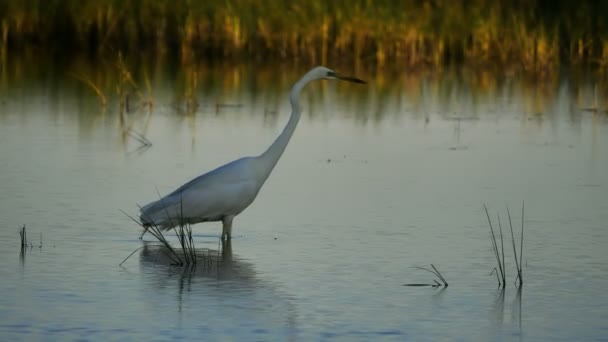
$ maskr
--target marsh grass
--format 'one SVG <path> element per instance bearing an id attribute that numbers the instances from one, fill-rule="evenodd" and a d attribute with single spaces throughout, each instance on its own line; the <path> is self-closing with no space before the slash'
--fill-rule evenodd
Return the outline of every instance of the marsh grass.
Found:
<path id="1" fill-rule="evenodd" d="M 232 57 L 263 60 L 272 57 L 306 60 L 315 64 L 328 62 L 330 58 L 340 61 L 351 59 L 364 63 L 374 62 L 381 66 L 392 60 L 410 66 L 466 61 L 475 64 L 517 64 L 531 73 L 562 64 L 587 62 L 606 67 L 608 51 L 608 26 L 603 24 L 608 6 L 604 1 L 585 0 L 552 2 L 537 0 L 522 1 L 452 0 L 419 1 L 415 0 L 391 1 L 386 0 L 286 1 L 275 0 L 226 2 L 218 0 L 196 1 L 116 1 L 112 0 L 86 1 L 6 0 L 0 6 L 0 20 L 2 24 L 1 51 L 16 49 L 29 45 L 47 45 L 64 50 L 84 50 L 92 53 L 121 50 L 138 53 L 143 49 L 162 55 L 170 53 L 178 54 L 183 61 L 201 57 L 221 59 Z"/>
<path id="2" fill-rule="evenodd" d="M 152 146 L 151 141 L 143 134 L 139 132 L 133 127 L 133 123 L 129 114 L 137 110 L 144 110 L 149 118 L 154 108 L 154 99 L 152 95 L 152 91 L 150 82 L 147 71 L 143 71 L 143 81 L 147 90 L 147 96 L 142 92 L 138 86 L 130 70 L 124 61 L 120 52 L 115 65 L 118 72 L 118 81 L 116 85 L 116 91 L 119 98 L 119 117 L 124 141 L 126 141 L 126 136 L 130 137 L 141 144 L 134 152 L 141 152 Z"/>
<path id="3" fill-rule="evenodd" d="M 504 241 L 502 226 L 500 217 L 497 213 L 498 231 L 496 232 L 486 205 L 483 205 L 490 229 L 490 238 L 494 255 L 496 260 L 497 266 L 493 268 L 490 275 L 495 274 L 497 278 L 498 286 L 504 288 L 506 285 L 506 265 Z M 506 208 L 509 222 L 513 252 L 517 274 L 515 281 L 515 285 L 519 288 L 523 285 L 522 259 L 523 253 L 523 242 L 524 220 L 524 202 L 522 202 L 521 225 L 519 260 L 518 255 L 510 211 L 508 207 Z"/>
<path id="4" fill-rule="evenodd" d="M 502 246 L 502 250 L 503 251 L 499 250 L 499 246 L 497 242 L 497 236 L 494 231 L 493 225 L 487 208 L 484 203 L 484 208 L 488 221 L 490 229 L 491 237 L 491 241 L 493 250 L 497 263 L 497 267 L 494 267 L 491 274 L 496 274 L 499 287 L 505 287 L 506 283 L 505 261 L 504 256 L 504 245 L 503 240 L 502 229 L 500 223 L 500 217 L 498 216 L 499 227 L 500 233 L 500 246 Z"/>
<path id="5" fill-rule="evenodd" d="M 152 111 L 154 107 L 154 98 L 152 94 L 152 89 L 147 72 L 144 71 L 143 75 L 143 79 L 145 86 L 146 94 L 142 91 L 142 87 L 140 87 L 133 76 L 133 73 L 125 61 L 121 52 L 118 52 L 115 66 L 119 76 L 119 81 L 116 85 L 116 91 L 119 98 L 120 110 L 121 114 L 124 111 L 128 113 L 131 112 L 138 107 L 147 107 L 148 111 Z M 136 98 L 137 102 L 134 102 L 134 97 Z"/>
<path id="6" fill-rule="evenodd" d="M 164 247 L 163 251 L 172 262 L 172 266 L 181 266 L 196 267 L 197 261 L 197 255 L 193 237 L 192 236 L 192 226 L 183 218 L 183 208 L 180 201 L 180 214 L 176 222 L 172 222 L 173 220 L 165 207 L 165 213 L 170 220 L 171 230 L 175 233 L 180 249 L 174 248 L 164 234 L 162 228 L 155 224 L 145 225 L 130 215 L 123 211 L 124 214 L 139 225 L 143 230 L 140 240 L 148 232 Z M 121 266 L 136 252 L 144 247 L 140 247 L 133 252 L 118 265 Z M 149 222 L 154 222 L 150 218 Z M 162 199 L 159 192 L 159 197 Z"/>
<path id="7" fill-rule="evenodd" d="M 105 109 L 107 105 L 107 99 L 100 86 L 98 85 L 85 75 L 78 74 L 76 73 L 72 73 L 71 76 L 77 80 L 85 84 L 94 91 L 98 98 L 103 111 Z"/>
<path id="8" fill-rule="evenodd" d="M 515 281 L 515 285 L 520 289 L 523 284 L 523 273 L 522 269 L 523 253 L 523 246 L 524 224 L 524 203 L 522 200 L 521 219 L 521 227 L 520 242 L 519 261 L 518 258 L 518 254 L 514 235 L 512 222 L 510 212 L 507 205 L 507 210 L 512 241 L 512 245 L 517 273 L 517 276 Z"/>
<path id="9" fill-rule="evenodd" d="M 27 248 L 32 249 L 35 247 L 41 248 L 43 247 L 43 243 L 42 232 L 40 232 L 40 239 L 37 245 L 33 244 L 35 243 L 29 239 L 28 238 L 27 234 L 26 227 L 24 224 L 20 230 L 19 229 L 20 239 L 20 244 L 21 254 L 23 255 Z"/>
<path id="10" fill-rule="evenodd" d="M 171 229 L 174 232 L 179 244 L 179 249 L 174 248 L 167 238 L 160 227 L 156 225 L 145 226 L 133 217 L 123 211 L 123 213 L 140 226 L 144 231 L 142 238 L 145 233 L 150 233 L 160 244 L 164 249 L 161 251 L 172 261 L 171 266 L 188 266 L 195 267 L 197 263 L 197 255 L 194 242 L 192 235 L 192 229 L 190 224 L 181 224 Z M 134 251 L 125 258 L 118 266 L 122 266 L 131 256 L 144 247 L 142 246 Z"/>
<path id="11" fill-rule="evenodd" d="M 20 231 L 21 247 L 22 251 L 26 246 L 27 248 L 27 234 L 25 225 L 24 224 Z"/>
<path id="12" fill-rule="evenodd" d="M 601 86 L 596 83 L 593 90 L 593 103 L 591 106 L 583 107 L 582 106 L 581 111 L 586 112 L 590 112 L 596 114 L 600 113 L 608 114 L 608 110 L 605 105 L 605 93 L 598 95 L 598 92 Z M 605 62 L 608 63 L 608 61 Z M 607 50 L 608 52 L 608 47 Z"/>
<path id="13" fill-rule="evenodd" d="M 103 113 L 110 102 L 106 93 L 112 93 L 113 86 L 118 97 L 119 110 L 119 114 L 130 113 L 140 109 L 146 109 L 150 112 L 153 112 L 155 100 L 153 95 L 151 82 L 147 70 L 143 70 L 142 74 L 138 79 L 145 85 L 141 86 L 136 82 L 134 75 L 122 54 L 119 50 L 114 56 L 116 57 L 103 58 L 96 66 L 102 68 L 107 75 L 100 77 L 96 75 L 91 76 L 89 72 L 78 70 L 70 72 L 69 76 L 84 84 L 94 92 L 99 100 Z M 115 59 L 114 63 L 106 63 L 106 59 Z M 105 83 L 99 80 L 107 80 Z"/>
<path id="14" fill-rule="evenodd" d="M 418 287 L 423 287 L 427 286 L 434 287 L 448 287 L 448 284 L 446 280 L 436 267 L 432 264 L 430 264 L 430 265 L 432 269 L 423 267 L 414 267 L 421 270 L 424 270 L 433 274 L 441 281 L 441 283 L 434 279 L 434 284 L 419 283 L 405 284 L 403 285 L 405 286 Z"/>

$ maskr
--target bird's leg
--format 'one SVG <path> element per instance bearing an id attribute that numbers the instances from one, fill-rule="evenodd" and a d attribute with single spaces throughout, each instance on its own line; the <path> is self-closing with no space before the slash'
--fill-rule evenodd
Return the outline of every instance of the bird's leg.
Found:
<path id="1" fill-rule="evenodd" d="M 223 227 L 221 238 L 222 241 L 227 240 L 231 240 L 232 223 L 233 217 L 234 216 L 227 216 L 222 219 Z"/>

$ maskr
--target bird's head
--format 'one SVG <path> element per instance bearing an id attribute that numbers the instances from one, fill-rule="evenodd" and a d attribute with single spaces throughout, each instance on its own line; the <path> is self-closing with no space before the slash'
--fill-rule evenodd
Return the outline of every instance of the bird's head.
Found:
<path id="1" fill-rule="evenodd" d="M 309 79 L 319 79 L 340 80 L 363 84 L 367 83 L 359 78 L 348 76 L 342 75 L 333 70 L 323 66 L 317 66 L 308 72 Z"/>
<path id="2" fill-rule="evenodd" d="M 298 97 L 301 90 L 308 84 L 313 81 L 326 79 L 333 80 L 340 80 L 357 83 L 363 84 L 367 83 L 360 79 L 354 77 L 341 75 L 335 71 L 326 67 L 322 66 L 317 66 L 312 69 L 305 74 L 302 78 L 295 83 L 290 93 L 290 100 L 295 111 L 299 111 L 300 109 L 298 102 Z"/>

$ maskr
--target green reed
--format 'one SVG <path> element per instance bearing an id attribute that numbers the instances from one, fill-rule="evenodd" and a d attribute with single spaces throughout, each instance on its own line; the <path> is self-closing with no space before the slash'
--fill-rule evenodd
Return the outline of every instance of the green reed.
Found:
<path id="1" fill-rule="evenodd" d="M 181 203 L 180 201 L 180 216 L 177 218 L 177 222 L 171 222 L 172 229 L 175 234 L 181 248 L 181 250 L 174 248 L 165 236 L 163 232 L 163 228 L 153 223 L 145 226 L 137 219 L 123 211 L 123 213 L 140 226 L 144 230 L 140 238 L 144 238 L 145 233 L 150 233 L 160 244 L 164 249 L 162 250 L 171 261 L 172 266 L 196 267 L 197 261 L 197 255 L 193 238 L 191 225 L 183 218 Z M 145 245 L 131 252 L 119 265 L 120 267 L 134 254 L 145 247 Z M 168 218 L 170 218 L 169 211 L 165 207 L 165 212 Z M 147 221 L 154 222 L 151 219 Z"/>
<path id="2" fill-rule="evenodd" d="M 440 280 L 442 284 L 441 284 L 436 280 L 432 280 L 436 283 L 434 285 L 428 284 L 405 284 L 405 286 L 424 286 L 439 287 L 443 286 L 444 287 L 448 287 L 448 284 L 446 280 L 436 267 L 432 264 L 430 264 L 432 268 L 432 269 L 427 268 L 423 267 L 414 267 L 418 269 L 424 270 L 433 274 Z"/>
<path id="3" fill-rule="evenodd" d="M 506 272 L 504 240 L 502 229 L 502 224 L 500 219 L 500 215 L 497 215 L 498 229 L 496 233 L 487 208 L 484 203 L 484 208 L 490 229 L 490 238 L 494 255 L 497 263 L 497 267 L 494 267 L 491 273 L 496 275 L 499 287 L 505 288 L 506 284 Z M 511 216 L 508 206 L 506 207 L 507 212 L 511 237 L 513 252 L 517 274 L 515 281 L 515 285 L 520 289 L 523 284 L 523 272 L 522 268 L 523 254 L 524 215 L 524 202 L 522 202 L 521 223 L 521 230 L 519 252 L 517 251 L 515 234 L 514 234 Z"/>
<path id="4" fill-rule="evenodd" d="M 492 246 L 495 258 L 496 258 L 498 268 L 495 267 L 491 272 L 496 274 L 498 282 L 498 286 L 504 288 L 506 285 L 506 271 L 504 253 L 504 247 L 502 229 L 500 221 L 500 217 L 498 215 L 499 231 L 499 235 L 495 233 L 491 219 L 487 208 L 484 203 L 484 208 L 488 221 L 490 229 Z M 497 236 L 499 236 L 500 240 L 500 246 L 498 243 Z"/>
<path id="5" fill-rule="evenodd" d="M 24 224 L 19 232 L 20 234 L 21 245 L 20 245 L 22 250 L 26 247 L 28 246 L 27 234 L 25 225 Z"/>
<path id="6" fill-rule="evenodd" d="M 518 254 L 515 242 L 515 240 L 510 212 L 507 206 L 507 210 L 512 241 L 512 245 L 517 273 L 517 277 L 515 281 L 516 287 L 517 285 L 520 289 L 523 284 L 523 273 L 522 269 L 523 253 L 523 246 L 524 224 L 524 203 L 522 200 L 521 219 L 521 227 L 520 244 L 519 261 L 518 258 Z"/>
<path id="7" fill-rule="evenodd" d="M 403 65 L 439 65 L 449 62 L 467 62 L 476 64 L 511 65 L 538 72 L 566 63 L 589 63 L 601 68 L 608 68 L 608 26 L 603 14 L 608 12 L 608 2 L 598 0 L 562 1 L 540 1 L 441 0 L 429 1 L 405 0 L 401 1 L 381 0 L 290 1 L 272 0 L 254 1 L 250 0 L 234 1 L 105 0 L 95 1 L 61 0 L 5 0 L 0 5 L 0 46 L 1 50 L 43 46 L 64 50 L 138 52 L 143 49 L 156 51 L 160 54 L 177 54 L 184 60 L 202 56 L 212 58 L 241 57 L 260 59 L 271 57 L 303 59 L 315 63 L 348 59 L 366 64 L 372 62 L 380 66 L 393 60 Z"/>
<path id="8" fill-rule="evenodd" d="M 21 252 L 23 253 L 26 248 L 30 246 L 30 249 L 34 247 L 42 248 L 43 245 L 42 232 L 40 232 L 40 239 L 38 244 L 34 245 L 33 241 L 29 240 L 27 234 L 26 227 L 24 224 L 20 230 L 19 229 L 20 239 L 20 244 Z"/>

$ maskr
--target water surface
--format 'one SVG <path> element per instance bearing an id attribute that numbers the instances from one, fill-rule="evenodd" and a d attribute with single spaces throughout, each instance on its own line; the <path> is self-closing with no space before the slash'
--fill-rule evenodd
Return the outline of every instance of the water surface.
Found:
<path id="1" fill-rule="evenodd" d="M 301 100 L 306 110 L 285 154 L 252 206 L 235 219 L 232 245 L 219 245 L 220 225 L 214 222 L 193 227 L 199 255 L 208 258 L 193 271 L 169 266 L 156 246 L 138 241 L 140 230 L 121 210 L 135 216 L 138 207 L 170 191 L 192 177 L 238 157 L 262 152 L 282 129 L 289 112 L 286 92 L 302 70 L 227 67 L 196 70 L 197 86 L 190 89 L 187 69 L 151 75 L 152 112 L 143 109 L 135 92 L 128 112 L 120 110 L 116 94 L 108 91 L 109 103 L 104 111 L 89 87 L 61 73 L 5 78 L 0 95 L 0 292 L 0 335 L 3 340 L 61 339 L 124 340 L 212 339 L 307 340 L 341 339 L 446 340 L 599 340 L 608 336 L 605 288 L 608 278 L 606 255 L 608 211 L 608 127 L 606 114 L 580 110 L 594 103 L 594 82 L 563 77 L 536 83 L 517 78 L 498 81 L 487 75 L 366 73 L 368 87 L 325 82 L 311 86 Z M 495 277 L 489 275 L 495 264 L 482 202 L 505 223 L 508 204 L 518 233 L 525 199 L 524 286 L 520 293 L 513 285 L 515 269 L 510 244 L 506 250 L 508 287 L 498 291 Z M 433 276 L 414 267 L 432 264 L 439 268 L 450 284 L 448 288 L 406 287 L 406 283 L 432 283 Z M 18 230 L 25 225 L 33 246 L 20 255 Z M 147 148 L 126 132 L 130 128 L 153 143 Z M 200 106 L 187 105 L 189 90 Z M 142 246 L 122 267 L 117 266 L 126 256 Z"/>

